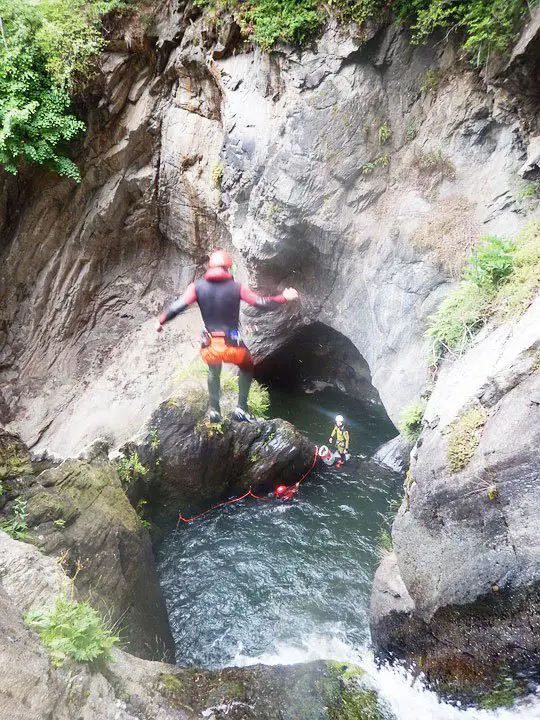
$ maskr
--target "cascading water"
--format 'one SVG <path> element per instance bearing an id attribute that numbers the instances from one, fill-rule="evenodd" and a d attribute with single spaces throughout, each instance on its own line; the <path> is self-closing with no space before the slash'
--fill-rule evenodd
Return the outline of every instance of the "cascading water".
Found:
<path id="1" fill-rule="evenodd" d="M 424 689 L 420 681 L 395 668 L 376 668 L 369 650 L 368 606 L 373 576 L 381 551 L 381 539 L 402 494 L 402 479 L 368 459 L 376 447 L 396 433 L 381 406 L 371 403 L 360 403 L 330 389 L 307 395 L 272 392 L 272 415 L 286 418 L 306 432 L 315 444 L 327 443 L 336 412 L 346 415 L 351 436 L 352 460 L 341 468 L 320 469 L 312 473 L 292 502 L 250 500 L 229 506 L 167 534 L 158 551 L 158 567 L 180 664 L 211 668 L 256 664 L 287 664 L 325 658 L 356 663 L 366 670 L 386 702 L 400 720 L 438 719 L 442 720 L 498 718 L 506 720 L 531 720 L 540 718 L 540 703 L 532 697 L 522 707 L 494 712 L 470 709 L 464 711 L 440 702 L 435 694 Z"/>

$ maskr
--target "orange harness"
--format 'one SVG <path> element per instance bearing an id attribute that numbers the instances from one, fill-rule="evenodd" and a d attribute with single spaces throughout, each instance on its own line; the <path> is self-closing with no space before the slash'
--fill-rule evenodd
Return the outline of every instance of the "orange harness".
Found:
<path id="1" fill-rule="evenodd" d="M 223 363 L 230 363 L 238 366 L 242 369 L 250 371 L 253 367 L 253 362 L 248 349 L 244 346 L 230 346 L 226 344 L 225 336 L 214 334 L 210 337 L 210 345 L 206 347 L 201 347 L 200 353 L 203 361 L 208 365 L 215 365 Z"/>

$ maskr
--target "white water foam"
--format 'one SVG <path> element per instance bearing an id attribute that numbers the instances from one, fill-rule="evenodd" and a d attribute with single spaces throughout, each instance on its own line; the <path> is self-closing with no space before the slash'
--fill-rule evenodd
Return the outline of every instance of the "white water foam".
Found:
<path id="1" fill-rule="evenodd" d="M 359 652 L 337 636 L 314 636 L 309 638 L 300 646 L 277 644 L 273 652 L 267 652 L 255 657 L 250 657 L 243 654 L 240 647 L 230 666 L 242 667 L 256 664 L 277 665 L 288 665 L 324 659 L 353 664 L 362 667 L 381 699 L 399 720 L 540 720 L 540 698 L 532 696 L 513 707 L 494 710 L 462 709 L 442 702 L 435 693 L 425 689 L 420 678 L 414 678 L 402 668 L 392 667 L 377 668 L 370 652 L 366 650 Z"/>

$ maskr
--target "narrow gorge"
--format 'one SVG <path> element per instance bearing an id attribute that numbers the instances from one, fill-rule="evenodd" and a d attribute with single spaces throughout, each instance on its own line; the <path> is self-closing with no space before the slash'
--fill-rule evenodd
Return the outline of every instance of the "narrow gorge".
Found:
<path id="1" fill-rule="evenodd" d="M 360 2 L 318 4 L 318 24 L 300 44 L 258 39 L 257 3 L 158 0 L 128 8 L 117 0 L 99 26 L 104 39 L 93 76 L 73 89 L 73 107 L 87 127 L 69 147 L 80 182 L 23 159 L 14 174 L 0 162 L 0 597 L 6 689 L 0 689 L 0 718 L 158 720 L 198 718 L 323 719 L 530 720 L 540 716 L 540 547 L 536 531 L 540 497 L 540 9 L 531 6 L 515 15 L 510 47 L 473 55 L 464 51 L 464 24 L 434 30 L 421 43 L 402 3 L 380 3 L 359 22 L 334 6 L 365 6 Z M 198 361 L 201 315 L 191 307 L 157 334 L 157 316 L 204 272 L 212 249 L 224 248 L 235 257 L 235 276 L 265 296 L 293 286 L 300 298 L 267 313 L 245 306 L 240 323 L 268 409 L 267 418 L 244 424 L 231 419 L 238 382 L 225 375 L 224 423 L 209 423 L 206 378 Z M 72 660 L 53 662 L 24 617 L 61 596 L 96 609 L 122 641 L 111 660 L 97 667 Z M 338 471 L 315 460 L 338 412 L 347 416 L 353 459 Z M 180 521 L 250 492 L 251 498 L 184 527 Z M 301 478 L 299 494 L 289 504 L 268 496 L 280 485 L 293 486 Z M 0 77 L 0 114 L 4 135 L 8 124 Z M 8 0 L 0 0 L 0 19 L 8 17 Z"/>

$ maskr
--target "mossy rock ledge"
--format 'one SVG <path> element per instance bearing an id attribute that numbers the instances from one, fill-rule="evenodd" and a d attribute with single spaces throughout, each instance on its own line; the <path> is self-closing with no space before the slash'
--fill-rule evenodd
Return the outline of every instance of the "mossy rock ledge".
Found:
<path id="1" fill-rule="evenodd" d="M 281 484 L 291 485 L 297 482 L 311 467 L 315 459 L 315 446 L 291 424 L 281 419 L 264 420 L 260 419 L 249 422 L 237 422 L 226 416 L 221 424 L 208 423 L 204 412 L 191 404 L 189 399 L 174 397 L 162 403 L 156 410 L 136 441 L 128 444 L 121 450 L 126 458 L 132 457 L 135 452 L 144 474 L 135 472 L 128 480 L 128 493 L 134 505 L 143 497 L 152 509 L 175 513 L 181 510 L 185 516 L 205 509 L 215 502 L 241 495 L 251 488 L 257 493 L 265 494 Z"/>
<path id="2" fill-rule="evenodd" d="M 85 458 L 68 460 L 37 475 L 27 474 L 11 478 L 5 494 L 6 504 L 0 515 L 0 522 L 13 516 L 14 502 L 18 497 L 26 502 L 29 539 L 47 554 L 56 557 L 69 577 L 73 578 L 78 597 L 89 600 L 108 620 L 115 624 L 126 648 L 144 658 L 173 658 L 173 644 L 164 603 L 159 586 L 150 536 L 128 499 L 122 487 L 114 464 L 108 461 L 107 446 L 95 443 Z"/>

